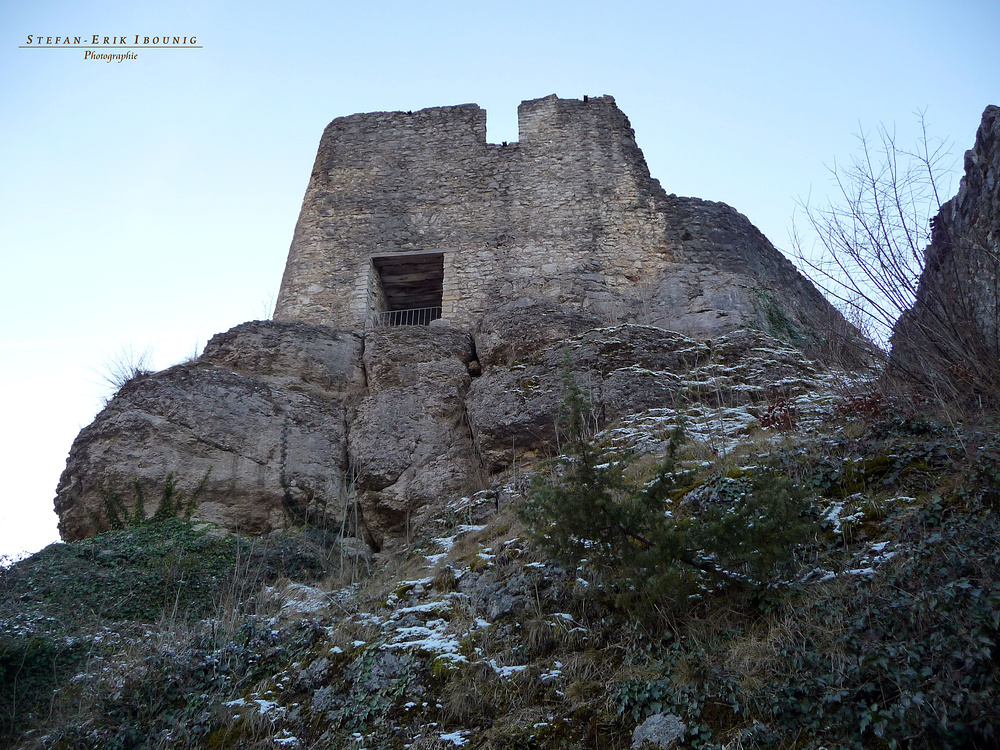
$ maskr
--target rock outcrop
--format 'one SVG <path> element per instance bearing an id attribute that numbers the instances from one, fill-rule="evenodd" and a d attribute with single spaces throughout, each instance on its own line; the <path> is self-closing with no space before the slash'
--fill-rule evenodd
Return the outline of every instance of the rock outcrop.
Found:
<path id="1" fill-rule="evenodd" d="M 932 241 L 925 251 L 925 264 L 913 308 L 901 317 L 894 330 L 892 342 L 892 365 L 905 376 L 931 387 L 943 395 L 962 399 L 979 397 L 1000 398 L 1000 228 L 1000 107 L 986 107 L 973 149 L 965 152 L 965 172 L 957 195 L 942 206 L 932 223 Z"/>
<path id="2" fill-rule="evenodd" d="M 141 491 L 147 516 L 155 513 L 169 478 L 186 500 L 194 499 L 193 516 L 241 532 L 258 534 L 306 522 L 324 526 L 378 548 L 420 524 L 454 498 L 483 487 L 492 472 L 556 451 L 568 376 L 586 392 L 593 426 L 602 429 L 626 416 L 702 405 L 718 411 L 793 396 L 815 386 L 818 367 L 799 352 L 758 331 L 746 331 L 701 342 L 660 328 L 627 324 L 594 328 L 592 317 L 551 308 L 543 301 L 523 301 L 495 311 L 482 325 L 485 350 L 481 376 L 477 343 L 467 331 L 448 323 L 347 332 L 302 323 L 250 322 L 214 337 L 197 360 L 131 380 L 75 441 L 57 491 L 56 505 L 63 539 L 74 540 L 93 535 L 109 526 L 108 500 L 116 496 L 131 513 Z"/>
<path id="3" fill-rule="evenodd" d="M 367 394 L 353 407 L 348 446 L 368 538 L 379 547 L 387 533 L 404 533 L 423 516 L 423 511 L 437 507 L 439 499 L 457 496 L 477 485 L 478 464 L 465 412 L 465 398 L 470 384 L 469 365 L 473 360 L 472 337 L 458 328 L 439 326 L 412 326 L 367 331 L 365 335 L 364 365 L 368 385 Z"/>
<path id="4" fill-rule="evenodd" d="M 352 394 L 362 391 L 361 336 L 303 324 L 248 323 L 213 338 L 199 359 L 155 374 L 141 375 L 128 382 L 75 441 L 57 490 L 56 506 L 62 538 L 72 540 L 90 536 L 108 526 L 107 499 L 117 496 L 131 513 L 141 491 L 148 515 L 156 511 L 169 476 L 188 499 L 199 489 L 197 517 L 242 532 L 257 534 L 309 519 L 328 524 L 344 523 L 343 491 L 348 482 L 346 403 Z"/>
<path id="5" fill-rule="evenodd" d="M 803 357 L 801 353 L 758 331 L 741 331 L 710 341 L 699 341 L 654 326 L 624 325 L 591 329 L 539 348 L 518 363 L 490 367 L 471 387 L 468 408 L 484 464 L 494 471 L 509 465 L 519 451 L 550 453 L 559 444 L 558 429 L 564 415 L 565 379 L 570 376 L 587 396 L 590 422 L 595 429 L 602 429 L 629 415 L 656 409 L 688 407 L 695 404 L 709 404 L 717 407 L 764 403 L 771 399 L 802 391 L 806 383 L 818 373 L 818 366 Z"/>
<path id="6" fill-rule="evenodd" d="M 638 750 L 667 750 L 677 745 L 682 740 L 687 727 L 680 718 L 673 714 L 663 712 L 652 715 L 634 730 L 632 747 Z"/>

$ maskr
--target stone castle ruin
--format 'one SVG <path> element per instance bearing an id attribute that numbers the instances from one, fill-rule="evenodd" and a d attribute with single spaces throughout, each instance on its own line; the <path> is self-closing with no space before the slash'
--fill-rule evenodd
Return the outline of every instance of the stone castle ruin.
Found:
<path id="1" fill-rule="evenodd" d="M 553 453 L 557 447 L 567 359 L 587 396 L 597 428 L 675 408 L 718 408 L 722 390 L 734 406 L 764 402 L 778 385 L 790 398 L 808 386 L 818 369 L 809 358 L 830 356 L 831 333 L 850 329 L 837 312 L 746 218 L 725 204 L 668 194 L 652 179 L 627 118 L 609 96 L 572 101 L 551 96 L 520 104 L 518 143 L 487 144 L 485 111 L 475 105 L 353 115 L 333 120 L 323 135 L 290 250 L 273 321 L 248 322 L 213 338 L 196 360 L 131 380 L 74 442 L 54 500 L 64 540 L 87 537 L 109 527 L 109 497 L 127 509 L 141 486 L 151 513 L 168 480 L 188 502 L 195 497 L 194 518 L 255 535 L 306 522 L 335 529 L 340 539 L 376 549 L 401 538 L 463 494 L 486 490 L 503 499 L 502 471 Z"/>
<path id="2" fill-rule="evenodd" d="M 650 174 L 629 122 L 610 96 L 572 100 L 553 96 L 523 102 L 518 109 L 519 142 L 496 144 L 486 142 L 486 111 L 473 104 L 405 112 L 382 112 L 338 118 L 325 129 L 293 238 L 275 312 L 275 320 L 296 320 L 343 329 L 442 319 L 474 329 L 489 311 L 518 299 L 530 299 L 593 314 L 612 322 L 632 321 L 703 337 L 754 324 L 813 344 L 836 316 L 823 298 L 746 218 L 725 204 L 668 195 Z"/>

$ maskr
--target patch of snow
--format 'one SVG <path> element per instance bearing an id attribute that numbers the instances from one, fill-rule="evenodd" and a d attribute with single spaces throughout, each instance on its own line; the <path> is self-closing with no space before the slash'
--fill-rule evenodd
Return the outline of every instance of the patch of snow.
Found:
<path id="1" fill-rule="evenodd" d="M 361 612 L 353 615 L 347 619 L 352 619 L 363 625 L 383 625 L 383 620 L 373 613 Z M 337 628 L 330 628 L 331 632 Z"/>
<path id="2" fill-rule="evenodd" d="M 270 714 L 275 714 L 279 715 L 285 713 L 286 709 L 274 701 L 258 698 L 253 701 L 258 707 L 260 716 L 266 716 Z"/>
<path id="3" fill-rule="evenodd" d="M 460 644 L 455 637 L 445 633 L 448 621 L 441 619 L 427 621 L 426 626 L 418 626 L 398 628 L 392 636 L 392 641 L 383 646 L 383 650 L 399 650 L 423 652 L 455 662 L 468 662 L 467 658 L 460 653 Z"/>
<path id="4" fill-rule="evenodd" d="M 430 540 L 438 545 L 446 552 L 450 551 L 454 545 L 457 535 L 453 535 L 455 536 L 447 537 L 434 538 Z"/>
<path id="5" fill-rule="evenodd" d="M 551 670 L 545 671 L 540 677 L 541 682 L 545 682 L 556 679 L 562 676 L 562 670 L 558 667 Z M 557 661 L 557 665 L 560 666 L 559 664 Z"/>
<path id="6" fill-rule="evenodd" d="M 449 611 L 452 607 L 450 599 L 454 597 L 448 597 L 448 599 L 441 600 L 437 600 L 395 610 L 390 619 L 395 620 L 412 613 L 425 613 L 440 614 Z"/>
<path id="7" fill-rule="evenodd" d="M 500 677 L 507 678 L 511 677 L 514 674 L 522 672 L 528 669 L 528 665 L 514 666 L 499 666 L 494 659 L 490 659 L 488 663 Z"/>
<path id="8" fill-rule="evenodd" d="M 822 583 L 830 580 L 836 577 L 836 573 L 832 571 L 817 567 L 808 572 L 799 579 L 802 583 L 809 582 Z"/>
<path id="9" fill-rule="evenodd" d="M 416 580 L 400 581 L 396 586 L 396 590 L 407 588 L 417 590 L 418 594 L 423 588 L 433 582 L 433 576 Z"/>
<path id="10" fill-rule="evenodd" d="M 450 733 L 444 733 L 438 736 L 443 741 L 451 741 L 455 746 L 460 747 L 466 745 L 469 741 L 464 737 L 470 732 L 461 730 Z"/>
<path id="11" fill-rule="evenodd" d="M 851 523 L 857 522 L 864 518 L 864 512 L 859 510 L 848 516 L 841 516 L 845 505 L 843 500 L 832 503 L 826 514 L 821 517 L 821 521 L 825 521 L 831 524 L 833 533 L 838 534 L 843 534 L 842 524 Z"/>

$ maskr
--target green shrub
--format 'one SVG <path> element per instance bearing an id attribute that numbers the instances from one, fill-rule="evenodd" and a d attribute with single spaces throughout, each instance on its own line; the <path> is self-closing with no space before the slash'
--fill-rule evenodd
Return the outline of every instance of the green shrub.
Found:
<path id="1" fill-rule="evenodd" d="M 566 377 L 566 453 L 533 482 L 521 515 L 537 541 L 556 557 L 571 563 L 585 559 L 590 564 L 630 580 L 633 587 L 656 595 L 689 594 L 684 587 L 704 578 L 751 585 L 766 583 L 777 565 L 787 559 L 794 545 L 805 537 L 808 527 L 804 494 L 787 478 L 767 468 L 739 478 L 717 475 L 691 488 L 691 473 L 677 470 L 677 455 L 684 440 L 682 425 L 676 425 L 655 479 L 643 488 L 625 481 L 624 462 L 605 455 L 586 435 L 582 415 L 585 401 L 574 381 Z"/>
<path id="2" fill-rule="evenodd" d="M 1000 570 L 995 544 L 1000 535 L 1000 513 L 990 506 L 971 507 L 937 501 L 888 519 L 888 536 L 899 541 L 895 556 L 881 563 L 877 572 L 852 571 L 822 583 L 794 583 L 784 589 L 763 619 L 726 620 L 728 627 L 704 630 L 695 639 L 672 639 L 663 652 L 653 654 L 652 665 L 658 677 L 622 683 L 615 695 L 619 714 L 635 721 L 662 710 L 677 713 L 701 733 L 686 740 L 694 747 L 713 747 L 738 735 L 743 747 L 769 747 L 796 737 L 796 748 L 845 747 L 929 748 L 943 750 L 994 746 L 1000 719 Z"/>

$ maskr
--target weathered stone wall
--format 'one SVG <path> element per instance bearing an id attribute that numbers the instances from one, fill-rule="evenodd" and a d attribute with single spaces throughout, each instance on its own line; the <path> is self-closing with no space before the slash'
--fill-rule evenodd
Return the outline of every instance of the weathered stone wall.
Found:
<path id="1" fill-rule="evenodd" d="M 348 329 L 362 327 L 369 308 L 370 255 L 446 249 L 443 316 L 474 329 L 489 309 L 525 297 L 597 314 L 609 322 L 635 321 L 706 337 L 751 324 L 807 345 L 838 316 L 823 298 L 744 216 L 724 204 L 668 195 L 649 172 L 628 120 L 609 95 L 580 102 L 551 96 L 519 105 L 519 143 L 487 144 L 485 111 L 474 105 L 355 115 L 334 120 L 325 130 L 290 251 L 274 318 L 299 320 Z M 776 320 L 788 331 L 772 331 Z"/>

